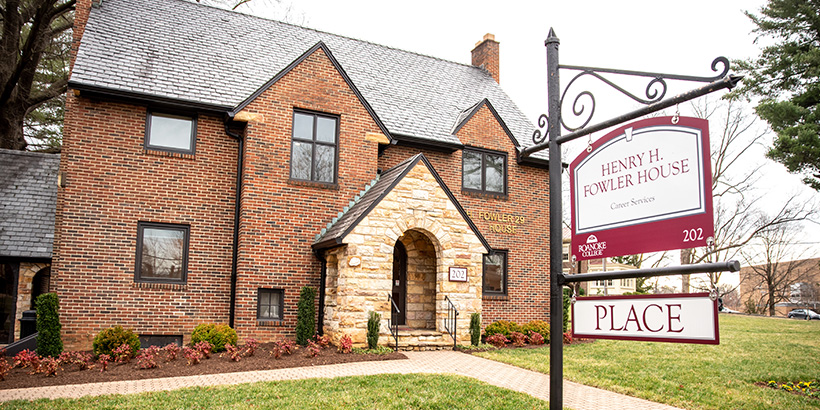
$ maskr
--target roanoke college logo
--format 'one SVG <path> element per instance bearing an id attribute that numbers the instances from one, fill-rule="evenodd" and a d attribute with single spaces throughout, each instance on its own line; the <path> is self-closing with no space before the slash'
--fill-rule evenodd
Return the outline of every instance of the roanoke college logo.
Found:
<path id="1" fill-rule="evenodd" d="M 598 257 L 602 256 L 603 252 L 606 248 L 606 242 L 599 242 L 597 237 L 593 234 L 588 236 L 585 244 L 578 245 L 578 251 L 581 255 L 582 258 Z"/>

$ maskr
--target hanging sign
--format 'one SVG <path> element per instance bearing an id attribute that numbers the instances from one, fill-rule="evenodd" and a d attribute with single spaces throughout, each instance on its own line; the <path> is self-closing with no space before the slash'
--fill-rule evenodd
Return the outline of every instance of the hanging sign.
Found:
<path id="1" fill-rule="evenodd" d="M 609 339 L 663 342 L 706 344 L 719 344 L 718 319 L 718 308 L 717 301 L 710 298 L 708 293 L 696 294 L 663 294 L 632 296 L 578 297 L 572 309 L 572 328 L 573 338 Z"/>
<path id="2" fill-rule="evenodd" d="M 573 161 L 570 167 L 571 220 L 572 230 L 572 253 L 577 260 L 593 259 L 658 251 L 706 246 L 714 237 L 708 121 L 696 118 L 680 117 L 673 124 L 673 117 L 661 117 L 642 120 L 623 126 L 599 139 Z"/>

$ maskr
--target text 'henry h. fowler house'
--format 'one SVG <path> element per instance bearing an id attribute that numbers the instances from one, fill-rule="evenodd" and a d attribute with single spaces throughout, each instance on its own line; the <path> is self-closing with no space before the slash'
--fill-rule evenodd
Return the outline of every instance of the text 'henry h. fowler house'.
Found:
<path id="1" fill-rule="evenodd" d="M 336 340 L 346 333 L 363 345 L 369 310 L 425 335 L 424 343 L 447 343 L 444 323 L 451 303 L 458 311 L 458 339 L 467 339 L 470 313 L 481 312 L 484 324 L 501 319 L 524 321 L 548 318 L 547 163 L 541 156 L 519 164 L 516 154 L 532 134 L 532 125 L 499 86 L 498 44 L 490 34 L 472 50 L 473 65 L 464 65 L 344 37 L 177 0 L 104 0 L 102 4 L 78 1 L 75 34 L 76 56 L 70 81 L 57 208 L 53 288 L 60 296 L 64 339 L 69 346 L 87 346 L 96 332 L 117 324 L 132 328 L 147 340 L 187 339 L 197 323 L 229 322 L 241 336 L 265 341 L 294 335 L 299 288 L 308 285 L 319 289 L 319 329 Z M 391 313 L 390 295 L 401 313 Z"/>

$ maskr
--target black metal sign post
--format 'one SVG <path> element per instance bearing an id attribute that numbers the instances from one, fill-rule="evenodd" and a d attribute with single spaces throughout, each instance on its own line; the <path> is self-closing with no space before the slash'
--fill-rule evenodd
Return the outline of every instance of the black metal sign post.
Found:
<path id="1" fill-rule="evenodd" d="M 547 50 L 548 80 L 548 115 L 540 115 L 538 122 L 540 127 L 548 126 L 547 131 L 543 136 L 540 130 L 536 130 L 533 136 L 534 145 L 523 149 L 519 152 L 519 160 L 544 149 L 549 148 L 550 288 L 550 410 L 563 410 L 563 285 L 570 283 L 586 281 L 729 271 L 736 272 L 741 268 L 737 261 L 650 269 L 570 275 L 563 274 L 562 213 L 562 158 L 560 148 L 562 144 L 622 123 L 722 89 L 731 89 L 741 80 L 741 76 L 728 75 L 729 63 L 726 58 L 721 57 L 713 61 L 712 70 L 717 72 L 717 64 L 723 64 L 724 71 L 715 77 L 699 77 L 597 68 L 559 65 L 559 39 L 551 28 L 545 43 Z M 559 75 L 560 68 L 582 71 L 568 83 L 567 89 L 579 78 L 586 75 L 593 76 L 645 106 L 639 109 L 588 127 L 594 112 L 594 96 L 588 91 L 581 92 L 573 101 L 573 114 L 579 116 L 583 114 L 584 106 L 579 107 L 579 98 L 584 97 L 590 98 L 592 103 L 588 119 L 578 128 L 567 127 L 560 116 L 566 90 L 561 94 Z M 637 97 L 599 74 L 606 73 L 652 78 L 646 88 L 646 99 Z M 705 82 L 709 84 L 665 100 L 666 79 L 675 80 Z M 572 131 L 564 137 L 560 135 L 562 126 Z M 662 87 L 660 91 L 653 87 Z"/>

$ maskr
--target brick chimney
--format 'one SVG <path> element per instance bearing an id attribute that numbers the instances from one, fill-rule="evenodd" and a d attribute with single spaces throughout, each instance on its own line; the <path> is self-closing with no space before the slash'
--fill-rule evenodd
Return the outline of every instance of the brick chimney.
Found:
<path id="1" fill-rule="evenodd" d="M 494 35 L 488 33 L 483 37 L 482 41 L 478 42 L 472 52 L 472 65 L 483 68 L 489 72 L 496 82 L 500 82 L 499 78 L 499 43 L 495 39 Z"/>

